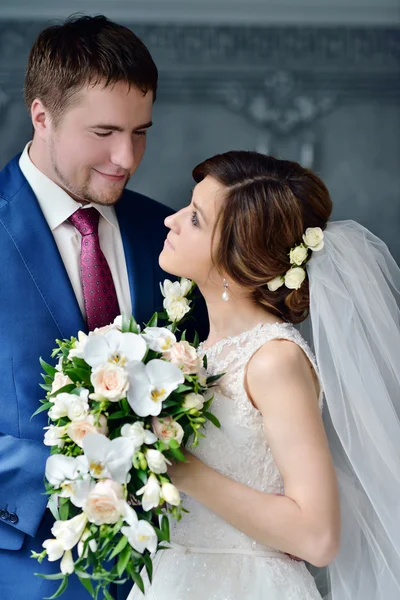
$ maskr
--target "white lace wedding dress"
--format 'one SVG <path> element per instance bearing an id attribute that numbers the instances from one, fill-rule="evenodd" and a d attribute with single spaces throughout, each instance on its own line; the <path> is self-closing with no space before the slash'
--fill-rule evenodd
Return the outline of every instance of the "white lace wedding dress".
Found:
<path id="1" fill-rule="evenodd" d="M 322 600 L 313 579 L 303 561 L 295 561 L 288 556 L 258 543 L 230 525 L 190 497 L 183 495 L 183 504 L 190 512 L 178 523 L 171 523 L 171 549 L 160 552 L 154 560 L 153 584 L 149 586 L 147 580 L 145 596 L 135 585 L 128 600 L 247 600 Z M 284 494 L 283 482 L 265 437 L 261 413 L 251 404 L 244 388 L 245 369 L 250 357 L 265 343 L 273 339 L 286 339 L 300 345 L 315 368 L 315 360 L 305 341 L 291 324 L 260 324 L 251 330 L 218 342 L 207 350 L 208 369 L 211 374 L 225 372 L 219 383 L 211 409 L 221 422 L 221 430 L 208 423 L 206 438 L 192 451 L 198 458 L 217 471 L 252 488 L 271 494 Z"/>

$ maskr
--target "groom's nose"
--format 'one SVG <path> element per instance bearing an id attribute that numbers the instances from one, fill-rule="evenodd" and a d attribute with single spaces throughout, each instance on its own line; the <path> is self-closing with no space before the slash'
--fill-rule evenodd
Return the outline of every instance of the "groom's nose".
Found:
<path id="1" fill-rule="evenodd" d="M 110 159 L 113 164 L 128 172 L 132 172 L 138 165 L 137 163 L 140 162 L 140 157 L 136 157 L 135 149 L 132 140 L 127 139 L 125 140 L 119 140 L 118 144 L 114 147 L 111 153 Z"/>

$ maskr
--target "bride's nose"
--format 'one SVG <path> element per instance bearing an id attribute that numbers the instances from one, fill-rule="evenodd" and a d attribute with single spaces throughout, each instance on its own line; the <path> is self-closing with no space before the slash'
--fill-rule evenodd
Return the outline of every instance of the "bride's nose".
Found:
<path id="1" fill-rule="evenodd" d="M 164 223 L 166 227 L 174 231 L 175 233 L 178 229 L 178 216 L 180 211 L 177 212 L 165 218 Z"/>

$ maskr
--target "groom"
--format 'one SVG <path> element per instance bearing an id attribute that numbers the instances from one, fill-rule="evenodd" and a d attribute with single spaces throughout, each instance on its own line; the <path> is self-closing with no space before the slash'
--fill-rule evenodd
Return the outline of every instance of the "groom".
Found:
<path id="1" fill-rule="evenodd" d="M 43 482 L 45 463 L 50 449 L 43 444 L 43 429 L 48 423 L 44 412 L 30 420 L 43 394 L 38 386 L 40 370 L 39 355 L 47 360 L 56 340 L 109 323 L 121 312 L 133 313 L 138 322 L 146 321 L 161 303 L 158 284 L 164 277 L 157 260 L 165 238 L 164 218 L 170 214 L 169 208 L 124 188 L 143 158 L 157 87 L 157 69 L 146 47 L 130 30 L 100 17 L 70 18 L 66 23 L 45 29 L 39 36 L 30 52 L 25 83 L 25 101 L 31 115 L 34 131 L 32 142 L 0 172 L 0 399 L 0 597 L 5 600 L 40 600 L 53 594 L 61 581 L 50 581 L 34 576 L 35 572 L 58 573 L 60 562 L 50 563 L 47 559 L 40 565 L 30 558 L 31 550 L 41 552 L 43 540 L 51 537 L 50 528 L 53 520 L 46 506 Z M 76 577 L 71 577 L 64 600 L 90 597 Z M 119 598 L 126 598 L 126 591 L 119 589 Z"/>

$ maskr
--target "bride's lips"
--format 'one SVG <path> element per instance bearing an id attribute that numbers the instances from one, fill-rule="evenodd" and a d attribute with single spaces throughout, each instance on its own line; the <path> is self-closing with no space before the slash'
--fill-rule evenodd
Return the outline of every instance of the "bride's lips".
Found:
<path id="1" fill-rule="evenodd" d="M 119 182 L 124 180 L 126 176 L 124 175 L 116 175 L 104 173 L 96 169 L 94 169 L 96 172 L 97 173 L 109 181 L 115 182 Z"/>
<path id="2" fill-rule="evenodd" d="M 164 246 L 173 250 L 175 250 L 174 246 L 171 243 L 168 238 L 168 237 L 165 239 Z"/>

